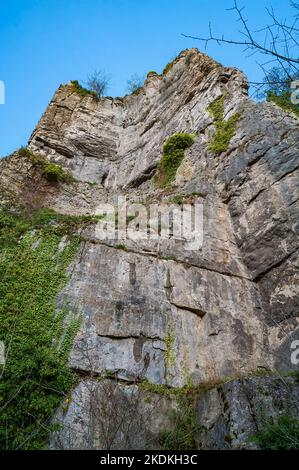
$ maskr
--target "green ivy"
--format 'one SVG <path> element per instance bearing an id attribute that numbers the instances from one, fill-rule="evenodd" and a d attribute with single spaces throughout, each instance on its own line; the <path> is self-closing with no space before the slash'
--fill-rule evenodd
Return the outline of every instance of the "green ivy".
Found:
<path id="1" fill-rule="evenodd" d="M 170 186 L 175 179 L 176 173 L 184 157 L 184 153 L 187 148 L 191 147 L 194 142 L 196 135 L 194 134 L 182 133 L 178 133 L 169 137 L 166 141 L 163 146 L 163 154 L 158 164 L 158 172 L 156 176 L 155 181 L 158 186 L 165 187 Z"/>
<path id="2" fill-rule="evenodd" d="M 68 393 L 77 380 L 75 374 L 66 366 L 73 338 L 79 326 L 78 313 L 65 304 L 58 312 L 56 306 L 56 298 L 68 280 L 67 269 L 78 249 L 80 241 L 78 236 L 69 228 L 66 245 L 62 249 L 60 244 L 64 231 L 51 211 L 43 211 L 30 218 L 2 209 L 0 215 L 0 338 L 5 344 L 6 363 L 0 368 L 1 379 L 0 384 L 0 445 L 2 449 L 44 449 L 51 427 L 51 419 L 62 398 Z"/>
<path id="3" fill-rule="evenodd" d="M 216 130 L 213 136 L 211 141 L 208 146 L 209 150 L 217 154 L 220 154 L 228 149 L 231 140 L 234 135 L 236 130 L 236 126 L 241 116 L 241 112 L 237 112 L 226 121 L 224 119 L 224 107 L 225 97 L 226 96 L 222 95 L 218 98 L 208 107 L 208 111 L 215 120 L 215 124 Z"/>

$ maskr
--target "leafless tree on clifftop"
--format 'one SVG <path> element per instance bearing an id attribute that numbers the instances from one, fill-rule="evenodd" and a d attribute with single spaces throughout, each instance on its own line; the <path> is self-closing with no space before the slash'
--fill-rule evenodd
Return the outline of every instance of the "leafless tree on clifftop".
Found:
<path id="1" fill-rule="evenodd" d="M 266 79 L 262 82 L 250 82 L 256 87 L 261 87 L 284 82 L 298 76 L 299 72 L 299 59 L 298 55 L 299 37 L 299 3 L 292 0 L 289 0 L 289 5 L 294 9 L 294 13 L 289 19 L 281 19 L 272 7 L 266 9 L 268 14 L 269 22 L 262 28 L 254 31 L 249 25 L 244 12 L 244 7 L 240 7 L 237 0 L 234 0 L 234 6 L 228 10 L 235 12 L 238 19 L 236 21 L 241 25 L 241 29 L 238 31 L 239 35 L 236 39 L 228 38 L 223 35 L 215 35 L 210 22 L 209 27 L 209 34 L 205 37 L 200 37 L 183 34 L 184 37 L 191 38 L 203 42 L 206 48 L 210 42 L 215 42 L 220 45 L 222 44 L 238 46 L 244 46 L 244 51 L 250 56 L 256 55 L 258 59 L 257 61 L 264 72 Z M 281 69 L 280 78 L 274 83 L 270 83 L 271 78 L 268 79 L 269 72 L 273 67 Z"/>
<path id="2" fill-rule="evenodd" d="M 95 70 L 94 72 L 87 77 L 87 86 L 89 90 L 95 92 L 98 98 L 101 98 L 107 91 L 110 79 L 103 71 L 99 70 Z"/>

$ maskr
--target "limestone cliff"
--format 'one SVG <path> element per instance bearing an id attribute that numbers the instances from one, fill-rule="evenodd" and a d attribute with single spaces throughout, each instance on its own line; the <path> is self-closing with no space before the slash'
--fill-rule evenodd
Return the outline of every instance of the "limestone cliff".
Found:
<path id="1" fill-rule="evenodd" d="M 56 418 L 63 423 L 63 430 L 52 435 L 51 444 L 54 448 L 106 448 L 102 429 L 91 408 L 100 414 L 117 396 L 118 405 L 132 398 L 136 412 L 129 432 L 119 432 L 112 448 L 143 448 L 147 431 L 156 436 L 160 428 L 169 426 L 169 410 L 177 407 L 169 393 L 161 395 L 155 385 L 177 389 L 185 386 L 204 389 L 196 401 L 197 445 L 206 448 L 249 448 L 248 438 L 262 426 L 262 406 L 270 419 L 289 409 L 297 417 L 298 382 L 287 373 L 299 371 L 291 361 L 291 342 L 299 338 L 298 295 L 298 170 L 299 120 L 271 103 L 255 103 L 247 96 L 247 80 L 239 70 L 222 66 L 194 48 L 181 53 L 164 75 L 149 74 L 141 90 L 123 98 L 96 98 L 78 94 L 71 83 L 60 86 L 32 135 L 28 147 L 31 152 L 61 166 L 75 177 L 74 182 L 54 184 L 37 178 L 34 162 L 16 153 L 0 162 L 1 203 L 28 200 L 29 194 L 39 205 L 67 215 L 93 215 L 100 203 L 115 203 L 118 196 L 126 196 L 130 202 L 173 202 L 174 198 L 203 205 L 203 245 L 197 250 L 186 250 L 178 240 L 126 240 L 124 247 L 115 239 L 103 242 L 98 236 L 94 224 L 80 231 L 81 245 L 69 271 L 69 281 L 57 299 L 57 305 L 75 306 L 82 314 L 82 323 L 75 337 L 68 365 L 80 373 L 81 381 L 74 391 L 68 408 L 58 410 Z M 165 188 L 157 186 L 154 179 L 164 143 L 174 133 L 191 133 L 196 135 L 195 142 L 186 152 L 172 185 Z M 217 131 L 217 121 L 228 122 L 235 117 L 235 125 L 225 148 L 215 151 L 211 145 Z M 224 102 L 221 117 L 213 112 L 213 103 Z M 262 372 L 270 377 L 258 377 Z"/>

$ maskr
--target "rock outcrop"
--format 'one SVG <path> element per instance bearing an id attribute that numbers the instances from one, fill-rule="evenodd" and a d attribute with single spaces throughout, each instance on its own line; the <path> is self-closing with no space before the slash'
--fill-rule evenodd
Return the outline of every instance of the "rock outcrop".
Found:
<path id="1" fill-rule="evenodd" d="M 151 384 L 177 388 L 188 386 L 210 388 L 197 401 L 198 443 L 204 448 L 242 448 L 247 446 L 247 438 L 262 425 L 256 405 L 261 398 L 273 419 L 290 402 L 292 414 L 297 415 L 298 386 L 295 379 L 283 378 L 286 373 L 298 371 L 298 366 L 291 361 L 291 342 L 299 338 L 298 293 L 298 174 L 299 134 L 298 119 L 270 103 L 255 103 L 247 96 L 247 80 L 239 70 L 222 66 L 194 48 L 181 53 L 165 76 L 150 74 L 140 92 L 123 98 L 97 100 L 91 96 L 81 97 L 70 84 L 60 86 L 30 139 L 28 148 L 72 173 L 77 180 L 71 184 L 53 185 L 45 181 L 37 181 L 33 162 L 19 157 L 18 153 L 0 161 L 1 201 L 34 199 L 39 204 L 65 214 L 95 214 L 101 203 L 115 204 L 120 195 L 132 203 L 142 202 L 148 206 L 152 202 L 173 203 L 175 196 L 203 207 L 203 244 L 198 250 L 187 250 L 181 240 L 127 239 L 121 247 L 118 239 L 101 240 L 95 225 L 81 231 L 81 247 L 70 269 L 70 279 L 56 302 L 77 307 L 83 319 L 70 353 L 70 366 L 81 374 L 82 380 L 74 392 L 71 406 L 58 411 L 57 418 L 65 424 L 64 430 L 52 437 L 52 448 L 94 448 L 105 447 L 100 428 L 91 424 L 90 402 L 98 395 L 97 408 L 106 408 L 101 398 L 111 389 L 122 397 L 139 390 L 140 415 L 152 407 L 150 431 L 156 437 L 158 427 L 167 426 L 169 409 L 175 408 L 173 401 L 138 389 L 139 382 L 146 379 Z M 187 150 L 171 187 L 159 188 L 153 180 L 166 138 L 177 132 L 196 133 L 195 143 Z M 224 101 L 223 122 L 240 113 L 235 130 L 225 150 L 215 154 L 209 145 L 215 134 L 215 117 L 208 109 L 222 96 Z M 117 448 L 143 448 L 142 435 L 122 442 L 123 430 L 112 445 Z M 247 378 L 258 371 L 271 371 L 277 378 Z M 99 385 L 97 378 L 109 373 L 110 378 Z M 111 385 L 111 376 L 121 382 Z M 285 380 L 293 384 L 283 390 Z"/>

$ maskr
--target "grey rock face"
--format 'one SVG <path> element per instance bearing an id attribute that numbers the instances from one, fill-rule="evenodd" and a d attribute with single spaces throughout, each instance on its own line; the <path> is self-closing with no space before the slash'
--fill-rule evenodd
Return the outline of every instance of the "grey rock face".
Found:
<path id="1" fill-rule="evenodd" d="M 241 370 L 245 373 L 267 365 L 261 354 L 263 350 L 263 332 L 255 302 L 256 288 L 250 281 L 237 277 L 224 275 L 176 262 L 124 251 L 112 247 L 86 242 L 80 253 L 80 261 L 75 261 L 70 282 L 61 295 L 61 301 L 76 305 L 83 314 L 84 322 L 75 340 L 70 360 L 71 366 L 84 371 L 92 370 L 102 374 L 106 370 L 119 373 L 122 378 L 144 377 L 155 383 L 182 386 L 191 379 L 194 384 L 220 380 Z M 174 360 L 167 363 L 167 353 L 173 355 Z"/>
<path id="2" fill-rule="evenodd" d="M 186 201 L 203 205 L 203 242 L 200 248 L 189 251 L 179 239 L 125 239 L 125 251 L 117 239 L 100 240 L 96 226 L 81 231 L 82 244 L 70 270 L 70 281 L 58 298 L 58 304 L 67 303 L 78 308 L 82 315 L 82 325 L 76 336 L 70 356 L 70 365 L 85 377 L 76 392 L 78 396 L 67 413 L 58 415 L 64 423 L 81 426 L 82 440 L 75 441 L 61 433 L 62 447 L 71 448 L 105 445 L 87 432 L 90 419 L 85 411 L 91 396 L 90 388 L 97 390 L 93 382 L 87 388 L 88 378 L 112 373 L 127 384 L 120 387 L 117 394 L 129 389 L 131 383 L 143 379 L 173 387 L 208 385 L 246 376 L 260 369 L 282 373 L 299 370 L 291 360 L 291 343 L 299 338 L 298 293 L 298 175 L 299 136 L 298 119 L 270 103 L 254 103 L 248 98 L 246 77 L 239 71 L 221 66 L 193 48 L 180 54 L 165 76 L 150 75 L 140 93 L 119 99 L 96 99 L 78 95 L 70 84 L 60 86 L 30 139 L 28 148 L 71 171 L 77 181 L 71 184 L 53 185 L 37 177 L 33 163 L 15 154 L 0 161 L 0 202 L 17 199 L 41 206 L 50 207 L 64 214 L 95 214 L 100 203 L 116 204 L 119 195 L 131 202 L 160 202 L 172 204 L 175 195 L 185 196 Z M 243 422 L 253 430 L 247 408 L 232 425 L 219 397 L 219 389 L 213 389 L 199 404 L 198 419 L 211 423 L 202 432 L 200 439 L 204 447 L 243 447 Z M 186 151 L 171 188 L 157 188 L 153 179 L 165 140 L 176 132 L 196 132 L 195 144 Z M 240 111 L 241 115 L 227 150 L 217 156 L 208 147 L 215 130 L 214 119 L 208 111 L 209 104 L 224 94 L 224 120 Z M 223 386 L 223 393 L 229 395 L 230 409 L 237 414 L 244 404 L 244 389 L 253 394 L 258 385 L 254 378 L 244 382 L 236 381 Z M 275 394 L 276 381 L 265 381 L 264 386 Z M 238 396 L 240 406 L 233 405 L 233 395 Z M 56 436 L 52 443 L 55 448 L 60 437 Z M 238 428 L 235 436 L 232 426 Z"/>

